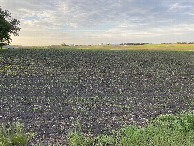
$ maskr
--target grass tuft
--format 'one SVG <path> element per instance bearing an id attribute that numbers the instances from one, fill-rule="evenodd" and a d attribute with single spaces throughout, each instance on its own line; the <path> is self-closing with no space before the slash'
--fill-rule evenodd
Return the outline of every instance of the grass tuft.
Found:
<path id="1" fill-rule="evenodd" d="M 0 145 L 3 146 L 7 146 L 18 145 L 22 146 L 28 144 L 29 140 L 30 140 L 34 137 L 34 133 L 25 133 L 23 129 L 23 124 L 19 123 L 20 122 L 16 122 L 14 123 L 8 123 L 7 125 L 5 124 L 1 124 L 0 127 Z"/>
<path id="2" fill-rule="evenodd" d="M 103 145 L 114 145 L 123 146 L 142 145 L 149 146 L 154 145 L 158 146 L 165 145 L 174 145 L 178 146 L 187 145 L 194 145 L 194 113 L 193 111 L 188 113 L 183 113 L 176 116 L 171 114 L 158 116 L 156 119 L 150 121 L 150 122 L 147 126 L 143 127 L 139 127 L 135 125 L 131 125 L 126 127 L 124 127 L 117 131 L 112 133 L 112 135 L 100 135 L 96 137 L 88 137 L 82 134 L 81 135 L 81 131 L 75 131 L 70 133 L 69 136 L 69 144 L 74 146 L 81 145 L 87 146 L 96 145 L 102 146 Z"/>

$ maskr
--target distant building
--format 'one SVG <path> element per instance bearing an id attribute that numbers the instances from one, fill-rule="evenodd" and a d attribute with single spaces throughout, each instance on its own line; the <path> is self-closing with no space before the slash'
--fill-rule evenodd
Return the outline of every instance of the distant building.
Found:
<path id="1" fill-rule="evenodd" d="M 1 48 L 5 49 L 15 49 L 13 47 L 9 45 L 6 45 Z"/>
<path id="2" fill-rule="evenodd" d="M 69 46 L 76 46 L 73 44 L 69 44 Z"/>
<path id="3" fill-rule="evenodd" d="M 62 46 L 58 45 L 50 45 L 50 48 L 60 48 Z"/>

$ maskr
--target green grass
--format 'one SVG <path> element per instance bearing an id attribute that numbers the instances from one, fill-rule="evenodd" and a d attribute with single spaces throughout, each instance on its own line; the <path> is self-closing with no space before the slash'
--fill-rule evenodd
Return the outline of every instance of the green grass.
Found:
<path id="1" fill-rule="evenodd" d="M 194 111 L 187 113 L 183 113 L 176 116 L 170 114 L 168 115 L 160 115 L 155 119 L 150 121 L 148 125 L 144 127 L 140 127 L 135 125 L 131 125 L 123 128 L 117 131 L 113 131 L 111 135 L 101 135 L 94 137 L 87 135 L 87 136 L 81 133 L 81 128 L 77 131 L 76 129 L 68 135 L 69 145 L 75 146 L 79 145 L 88 146 L 94 145 L 103 146 L 107 145 L 128 146 L 140 145 L 151 146 L 153 145 L 158 146 L 168 145 L 175 146 L 190 146 L 194 145 Z M 23 126 L 20 122 L 16 122 L 11 124 L 9 122 L 7 126 L 5 124 L 1 124 L 0 128 L 0 145 L 2 146 L 23 145 L 27 145 L 30 139 L 32 139 L 34 135 L 33 133 L 24 133 Z"/>
<path id="2" fill-rule="evenodd" d="M 96 145 L 100 146 L 103 145 L 108 145 L 129 146 L 139 145 L 152 146 L 152 145 L 159 146 L 166 146 L 170 145 L 175 146 L 181 146 L 185 145 L 190 146 L 194 145 L 194 110 L 193 112 L 180 114 L 176 116 L 170 114 L 168 115 L 161 115 L 159 116 L 155 119 L 150 121 L 150 122 L 147 126 L 143 127 L 139 127 L 135 125 L 128 126 L 121 129 L 117 131 L 113 131 L 111 135 L 100 135 L 96 137 L 87 136 L 81 133 L 81 131 L 74 131 L 69 134 L 69 144 L 74 146 L 81 145 L 87 146 Z"/>
<path id="3" fill-rule="evenodd" d="M 30 139 L 31 140 L 33 138 L 34 134 L 32 133 L 25 133 L 23 129 L 23 124 L 19 123 L 20 122 L 17 122 L 13 123 L 8 123 L 7 125 L 3 124 L 0 125 L 0 146 L 7 146 L 18 145 L 20 146 L 27 145 Z"/>

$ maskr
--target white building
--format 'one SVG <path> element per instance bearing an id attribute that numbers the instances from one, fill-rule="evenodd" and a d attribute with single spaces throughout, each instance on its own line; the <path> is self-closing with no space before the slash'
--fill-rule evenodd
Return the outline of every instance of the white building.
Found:
<path id="1" fill-rule="evenodd" d="M 13 47 L 9 45 L 6 45 L 1 48 L 5 49 L 13 49 Z"/>

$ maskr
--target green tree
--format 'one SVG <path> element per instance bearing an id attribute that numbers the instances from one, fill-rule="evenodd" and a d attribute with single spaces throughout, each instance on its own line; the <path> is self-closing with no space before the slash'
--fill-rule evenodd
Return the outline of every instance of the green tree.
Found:
<path id="1" fill-rule="evenodd" d="M 62 43 L 61 46 L 63 47 L 68 45 L 66 43 Z"/>
<path id="2" fill-rule="evenodd" d="M 18 36 L 19 35 L 18 32 L 19 32 L 21 28 L 19 27 L 20 23 L 20 21 L 16 19 L 12 18 L 11 17 L 11 13 L 7 10 L 2 10 L 1 6 L 0 9 L 0 47 L 2 48 L 3 45 L 10 44 L 11 40 L 12 42 L 11 35 L 12 33 L 14 36 Z"/>

